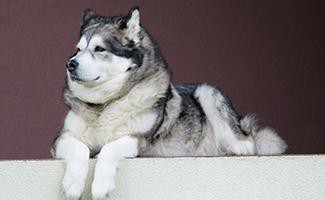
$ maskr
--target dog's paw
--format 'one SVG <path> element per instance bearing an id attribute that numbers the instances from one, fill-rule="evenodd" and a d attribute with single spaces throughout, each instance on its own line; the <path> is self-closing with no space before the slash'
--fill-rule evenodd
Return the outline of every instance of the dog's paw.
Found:
<path id="1" fill-rule="evenodd" d="M 110 192 L 114 189 L 115 189 L 115 183 L 114 179 L 105 178 L 107 179 L 102 178 L 98 178 L 93 181 L 91 191 L 92 189 L 92 194 L 93 200 L 103 200 L 108 198 Z"/>
<path id="2" fill-rule="evenodd" d="M 254 155 L 255 151 L 254 143 L 248 140 L 238 140 L 237 142 L 232 144 L 227 147 L 227 154 L 230 155 Z"/>
<path id="3" fill-rule="evenodd" d="M 70 173 L 66 173 L 63 180 L 63 187 L 65 195 L 68 200 L 76 200 L 80 199 L 83 192 L 84 187 L 85 183 L 85 180 L 76 174 Z"/>

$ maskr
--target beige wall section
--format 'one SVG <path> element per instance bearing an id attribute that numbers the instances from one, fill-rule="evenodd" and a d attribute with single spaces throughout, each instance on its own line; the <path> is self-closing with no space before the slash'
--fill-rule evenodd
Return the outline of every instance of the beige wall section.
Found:
<path id="1" fill-rule="evenodd" d="M 325 200 L 325 155 L 312 155 L 310 156 L 289 156 L 267 157 L 230 157 L 208 158 L 157 158 L 127 159 L 122 164 L 117 177 L 117 188 L 111 195 L 110 199 L 119 200 L 217 200 L 256 199 L 261 200 L 265 199 L 289 200 L 306 199 L 311 200 L 316 199 Z M 64 172 L 64 162 L 60 161 L 0 161 L 0 200 L 56 200 L 63 199 L 61 182 Z M 90 182 L 95 161 L 91 161 L 91 168 L 85 195 L 89 195 Z"/>

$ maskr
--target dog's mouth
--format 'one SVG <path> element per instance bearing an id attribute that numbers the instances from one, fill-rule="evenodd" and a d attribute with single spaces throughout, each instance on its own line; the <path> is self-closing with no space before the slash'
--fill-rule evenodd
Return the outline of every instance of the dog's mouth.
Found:
<path id="1" fill-rule="evenodd" d="M 73 74 L 70 74 L 70 77 L 72 81 L 75 81 L 85 83 L 92 82 L 96 81 L 100 79 L 100 76 L 97 76 L 95 79 L 89 80 L 80 79 L 79 77 Z"/>

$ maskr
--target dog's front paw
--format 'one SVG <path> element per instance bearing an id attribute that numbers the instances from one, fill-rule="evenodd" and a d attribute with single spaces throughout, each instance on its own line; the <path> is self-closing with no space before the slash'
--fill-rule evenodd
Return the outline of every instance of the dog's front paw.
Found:
<path id="1" fill-rule="evenodd" d="M 80 199 L 84 188 L 85 182 L 85 180 L 76 174 L 72 173 L 66 173 L 63 180 L 63 187 L 65 195 L 68 200 L 76 200 Z"/>
<path id="2" fill-rule="evenodd" d="M 107 199 L 109 194 L 115 187 L 115 183 L 114 179 L 104 178 L 98 178 L 93 180 L 91 191 L 92 189 L 92 194 L 93 200 L 100 200 Z"/>
<path id="3" fill-rule="evenodd" d="M 248 140 L 240 140 L 235 143 L 232 144 L 227 147 L 227 154 L 230 155 L 254 155 L 255 151 L 254 143 Z"/>

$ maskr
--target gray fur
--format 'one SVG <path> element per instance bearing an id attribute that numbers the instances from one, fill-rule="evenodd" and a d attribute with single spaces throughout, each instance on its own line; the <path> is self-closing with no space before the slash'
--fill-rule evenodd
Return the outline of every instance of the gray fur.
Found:
<path id="1" fill-rule="evenodd" d="M 230 144 L 226 141 L 217 141 L 216 134 L 211 124 L 218 123 L 223 126 L 230 127 L 231 132 L 231 136 L 239 140 L 249 141 L 258 138 L 254 144 L 259 149 L 253 154 L 257 154 L 262 150 L 262 154 L 279 154 L 284 152 L 286 148 L 285 143 L 277 136 L 274 144 L 270 143 L 266 145 L 274 145 L 275 149 L 270 150 L 261 147 L 262 143 L 258 143 L 263 135 L 258 133 L 258 129 L 253 121 L 239 115 L 233 107 L 230 101 L 218 88 L 204 84 L 185 84 L 175 85 L 170 82 L 170 73 L 167 65 L 157 45 L 147 31 L 141 25 L 141 30 L 138 34 L 139 42 L 135 42 L 125 36 L 125 25 L 130 17 L 130 15 L 109 17 L 101 16 L 90 10 L 86 10 L 83 15 L 80 36 L 85 35 L 89 41 L 94 34 L 98 34 L 105 38 L 105 42 L 106 48 L 114 54 L 127 58 L 132 60 L 133 64 L 130 68 L 130 75 L 120 91 L 113 97 L 106 102 L 99 104 L 91 102 L 85 102 L 75 96 L 68 86 L 64 91 L 64 96 L 65 102 L 73 112 L 80 116 L 86 121 L 95 121 L 105 113 L 111 104 L 118 101 L 133 92 L 135 85 L 144 89 L 152 84 L 159 84 L 161 89 L 156 99 L 156 103 L 151 108 L 158 116 L 155 123 L 150 130 L 144 133 L 127 133 L 130 135 L 143 138 L 145 142 L 142 147 L 139 156 L 215 156 L 228 154 L 227 149 Z M 213 100 L 215 113 L 218 117 L 219 121 L 215 121 L 209 118 L 203 107 L 206 107 L 206 103 L 198 98 L 204 94 L 197 92 L 199 87 L 205 87 L 214 91 L 211 97 Z M 273 140 L 272 134 L 265 133 L 263 128 L 263 134 Z M 98 149 L 93 149 L 91 153 L 93 155 L 97 153 Z M 65 132 L 63 127 L 61 133 Z"/>

